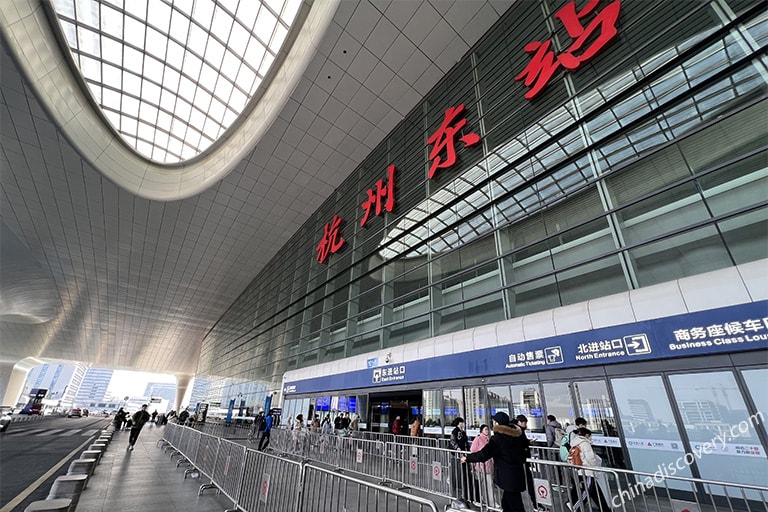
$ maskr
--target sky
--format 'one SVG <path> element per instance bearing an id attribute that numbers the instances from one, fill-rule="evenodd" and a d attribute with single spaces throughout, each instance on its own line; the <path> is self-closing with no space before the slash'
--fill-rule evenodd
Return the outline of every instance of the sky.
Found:
<path id="1" fill-rule="evenodd" d="M 139 397 L 143 396 L 148 382 L 175 383 L 175 379 L 172 375 L 141 372 L 136 372 L 119 370 L 115 370 L 113 374 L 108 388 L 107 393 L 121 398 L 126 396 L 133 397 Z"/>

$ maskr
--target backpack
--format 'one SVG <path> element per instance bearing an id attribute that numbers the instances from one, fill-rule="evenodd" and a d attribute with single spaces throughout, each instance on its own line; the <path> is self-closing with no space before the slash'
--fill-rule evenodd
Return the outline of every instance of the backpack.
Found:
<path id="1" fill-rule="evenodd" d="M 566 433 L 564 429 L 561 427 L 555 427 L 554 432 L 554 440 L 555 446 L 560 446 L 563 438 L 564 438 Z"/>
<path id="2" fill-rule="evenodd" d="M 581 456 L 581 451 L 579 446 L 574 446 L 569 449 L 567 460 L 568 463 L 574 465 L 578 466 L 582 466 L 583 462 Z"/>
<path id="3" fill-rule="evenodd" d="M 570 443 L 570 433 L 565 433 L 560 442 L 560 458 L 562 462 L 568 462 L 568 455 L 571 448 Z"/>

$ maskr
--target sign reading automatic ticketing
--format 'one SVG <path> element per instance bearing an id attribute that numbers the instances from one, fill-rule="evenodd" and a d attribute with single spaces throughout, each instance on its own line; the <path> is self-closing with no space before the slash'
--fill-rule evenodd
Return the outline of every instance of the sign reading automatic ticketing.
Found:
<path id="1" fill-rule="evenodd" d="M 545 370 L 669 358 L 744 351 L 768 348 L 768 300 L 751 303 L 569 334 L 431 358 L 378 368 L 369 368 L 311 379 L 284 383 L 284 393 L 289 394 L 384 386 L 388 385 Z"/>

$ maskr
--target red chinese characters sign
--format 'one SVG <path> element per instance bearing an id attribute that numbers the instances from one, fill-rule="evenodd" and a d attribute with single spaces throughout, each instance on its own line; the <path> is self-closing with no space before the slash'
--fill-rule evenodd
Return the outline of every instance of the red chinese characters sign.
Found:
<path id="1" fill-rule="evenodd" d="M 395 166 L 390 164 L 387 169 L 388 177 L 386 185 L 381 179 L 376 182 L 376 189 L 367 189 L 367 200 L 361 204 L 365 213 L 360 223 L 360 227 L 364 227 L 373 209 L 377 216 L 382 214 L 382 199 L 387 199 L 383 205 L 386 212 L 392 212 L 395 204 L 394 193 L 394 188 Z"/>
<path id="2" fill-rule="evenodd" d="M 620 0 L 614 1 L 595 14 L 591 21 L 585 26 L 581 21 L 593 14 L 601 0 L 589 0 L 582 10 L 576 11 L 576 1 L 569 2 L 555 14 L 555 18 L 562 22 L 568 34 L 574 41 L 565 51 L 556 56 L 551 49 L 551 40 L 530 42 L 525 47 L 525 51 L 533 55 L 530 62 L 514 80 L 524 80 L 524 84 L 531 89 L 525 94 L 525 99 L 532 99 L 543 89 L 560 65 L 569 70 L 574 70 L 593 57 L 617 35 L 616 23 L 618 19 L 620 8 Z"/>
<path id="3" fill-rule="evenodd" d="M 339 230 L 342 219 L 336 215 L 334 215 L 332 222 L 325 224 L 323 237 L 316 248 L 317 252 L 317 259 L 320 263 L 324 263 L 328 257 L 330 253 L 336 253 L 344 245 L 344 240 L 340 235 Z"/>
<path id="4" fill-rule="evenodd" d="M 464 113 L 465 106 L 462 104 L 457 107 L 451 107 L 446 110 L 442 124 L 435 133 L 430 136 L 427 142 L 433 146 L 428 159 L 432 161 L 427 178 L 432 179 L 435 173 L 438 168 L 448 168 L 455 164 L 456 160 L 456 155 L 455 140 L 457 135 L 467 124 L 466 118 L 456 119 L 459 115 Z M 469 133 L 458 138 L 463 142 L 466 147 L 472 146 L 480 142 L 480 137 L 474 133 Z M 443 160 L 441 155 L 444 149 L 446 154 Z"/>
<path id="5" fill-rule="evenodd" d="M 431 164 L 428 176 L 431 180 L 437 169 L 444 169 L 452 166 L 457 162 L 456 151 L 456 140 L 463 142 L 465 147 L 473 146 L 480 142 L 480 136 L 474 133 L 461 134 L 468 121 L 463 115 L 466 107 L 462 104 L 456 107 L 451 107 L 446 110 L 443 121 L 437 131 L 429 137 L 427 143 L 433 146 L 429 156 Z M 387 170 L 387 178 L 377 180 L 375 187 L 369 188 L 366 192 L 367 197 L 360 206 L 364 212 L 359 226 L 364 227 L 372 215 L 380 216 L 384 211 L 392 212 L 395 205 L 395 165 L 388 165 Z M 316 248 L 318 262 L 325 263 L 330 254 L 338 252 L 345 242 L 340 233 L 342 219 L 335 214 L 332 221 L 325 224 L 322 238 Z"/>

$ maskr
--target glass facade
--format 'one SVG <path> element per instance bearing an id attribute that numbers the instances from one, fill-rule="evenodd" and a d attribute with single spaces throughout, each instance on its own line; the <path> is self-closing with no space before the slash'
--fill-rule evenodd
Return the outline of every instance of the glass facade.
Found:
<path id="1" fill-rule="evenodd" d="M 535 101 L 524 100 L 525 86 L 514 80 L 531 58 L 522 48 L 545 33 L 564 1 L 516 2 L 507 13 L 344 182 L 247 288 L 204 339 L 198 373 L 220 383 L 219 390 L 257 381 L 260 389 L 278 389 L 285 372 L 621 292 L 766 258 L 766 221 L 768 216 L 765 112 L 768 74 L 763 50 L 768 38 L 768 17 L 758 1 L 623 2 L 618 37 L 600 55 L 574 72 L 557 72 Z M 482 142 L 469 148 L 457 144 L 457 163 L 429 177 L 429 138 L 442 123 L 447 108 L 466 105 L 466 131 L 479 134 Z M 394 208 L 360 226 L 367 191 L 386 178 L 388 165 L 395 165 Z M 487 389 L 490 409 L 539 410 L 538 395 Z M 325 227 L 336 215 L 341 219 L 342 249 L 320 264 L 315 255 Z M 556 406 L 558 417 L 601 398 L 603 382 Z M 439 425 L 453 416 L 424 398 L 424 426 Z M 615 423 L 612 410 L 594 406 L 599 414 L 589 421 Z M 478 401 L 458 391 L 452 401 Z M 554 35 L 556 40 L 569 38 L 561 27 Z"/>
<path id="2" fill-rule="evenodd" d="M 554 415 L 563 427 L 574 424 L 576 417 L 584 417 L 591 432 L 594 450 L 601 458 L 605 467 L 633 470 L 652 474 L 664 467 L 672 478 L 654 485 L 667 485 L 671 489 L 690 490 L 690 484 L 683 479 L 691 477 L 739 483 L 754 486 L 768 486 L 768 473 L 765 387 L 768 370 L 754 367 L 755 360 L 745 366 L 726 364 L 721 356 L 699 358 L 691 366 L 699 369 L 665 371 L 651 364 L 626 365 L 621 369 L 606 367 L 593 371 L 591 376 L 583 376 L 584 370 L 554 370 L 490 378 L 497 382 L 482 384 L 489 377 L 454 381 L 424 383 L 431 388 L 422 390 L 424 424 L 423 435 L 432 438 L 450 435 L 452 420 L 458 416 L 466 418 L 466 430 L 470 438 L 479 435 L 479 424 L 491 424 L 491 417 L 500 410 L 513 417 L 523 413 L 528 419 L 526 435 L 542 447 L 546 444 L 545 423 L 547 415 Z M 284 410 L 306 414 L 307 398 L 288 397 Z M 698 456 L 706 443 L 718 446 L 704 456 Z M 724 487 L 712 485 L 713 495 L 727 495 Z M 745 490 L 745 496 L 760 501 L 760 496 L 753 489 Z M 409 390 L 390 391 L 390 395 L 413 392 Z M 605 378 L 594 376 L 604 372 L 608 374 Z M 366 391 L 374 393 L 382 390 L 374 388 Z M 694 458 L 685 462 L 686 453 Z"/>

